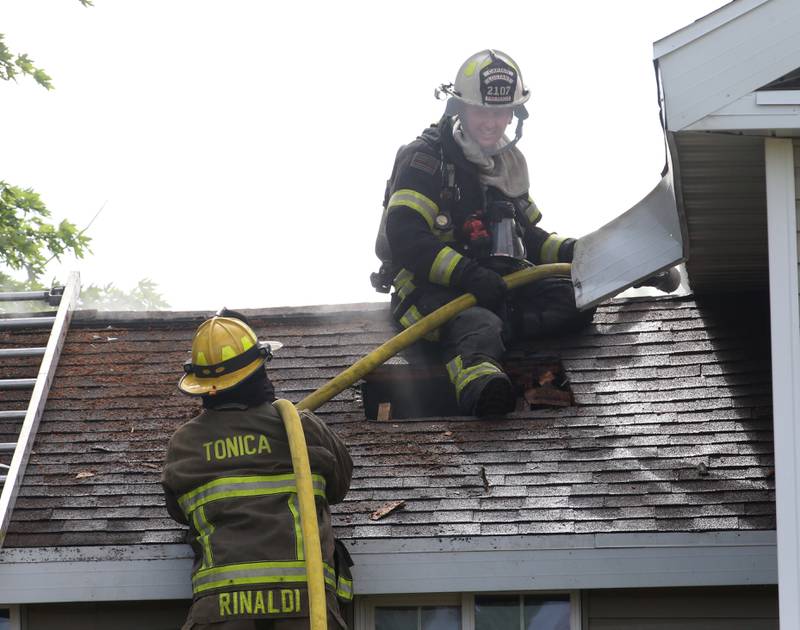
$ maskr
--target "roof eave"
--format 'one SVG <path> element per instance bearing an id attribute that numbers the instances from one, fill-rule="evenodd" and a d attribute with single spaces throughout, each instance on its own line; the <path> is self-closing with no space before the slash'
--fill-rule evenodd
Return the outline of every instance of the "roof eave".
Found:
<path id="1" fill-rule="evenodd" d="M 354 582 L 356 595 L 427 593 L 744 585 L 777 583 L 777 557 L 775 531 L 651 534 L 575 534 L 569 535 L 386 539 L 348 541 L 348 546 L 354 562 Z M 0 552 L 0 576 L 7 604 L 182 599 L 190 598 L 191 549 L 185 545 L 143 545 L 127 547 L 8 549 Z"/>
<path id="2" fill-rule="evenodd" d="M 664 117 L 667 130 L 678 132 L 784 75 L 800 67 L 800 6 L 793 0 L 737 0 L 695 23 L 654 44 L 654 54 L 662 88 Z"/>
<path id="3" fill-rule="evenodd" d="M 654 42 L 653 47 L 655 60 L 702 37 L 763 4 L 771 0 L 734 0 L 707 15 L 702 17 L 688 25 Z"/>

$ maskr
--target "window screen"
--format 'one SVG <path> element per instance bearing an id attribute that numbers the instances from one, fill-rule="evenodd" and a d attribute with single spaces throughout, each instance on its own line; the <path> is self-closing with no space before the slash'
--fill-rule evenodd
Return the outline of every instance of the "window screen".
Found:
<path id="1" fill-rule="evenodd" d="M 543 596 L 477 595 L 475 599 L 475 630 L 570 630 L 570 602 L 569 595 Z"/>
<path id="2" fill-rule="evenodd" d="M 459 606 L 419 606 L 417 607 L 375 607 L 375 630 L 460 630 L 461 624 L 461 611 Z"/>
<path id="3" fill-rule="evenodd" d="M 475 596 L 475 630 L 519 630 L 521 621 L 520 596 Z"/>
<path id="4" fill-rule="evenodd" d="M 524 596 L 524 630 L 570 630 L 570 603 L 568 595 L 552 597 Z"/>

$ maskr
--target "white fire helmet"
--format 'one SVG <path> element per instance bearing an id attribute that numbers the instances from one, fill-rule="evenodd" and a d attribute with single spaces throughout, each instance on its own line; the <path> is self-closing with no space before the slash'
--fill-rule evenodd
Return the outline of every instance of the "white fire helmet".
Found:
<path id="1" fill-rule="evenodd" d="M 437 98 L 448 97 L 445 115 L 452 116 L 459 114 L 465 104 L 482 107 L 512 109 L 518 121 L 514 140 L 504 146 L 503 150 L 510 148 L 518 141 L 522 133 L 522 122 L 529 116 L 524 104 L 530 99 L 530 93 L 525 86 L 518 65 L 509 55 L 498 50 L 487 49 L 472 55 L 462 64 L 453 83 L 439 85 L 435 92 Z"/>

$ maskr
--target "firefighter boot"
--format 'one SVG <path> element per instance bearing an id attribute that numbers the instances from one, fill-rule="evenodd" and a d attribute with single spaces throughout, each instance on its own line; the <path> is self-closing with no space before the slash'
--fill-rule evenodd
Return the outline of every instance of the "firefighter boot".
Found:
<path id="1" fill-rule="evenodd" d="M 507 375 L 501 372 L 496 372 L 479 377 L 467 385 L 459 398 L 459 405 L 463 413 L 480 417 L 502 415 L 512 412 L 516 406 L 516 398 L 513 386 Z"/>

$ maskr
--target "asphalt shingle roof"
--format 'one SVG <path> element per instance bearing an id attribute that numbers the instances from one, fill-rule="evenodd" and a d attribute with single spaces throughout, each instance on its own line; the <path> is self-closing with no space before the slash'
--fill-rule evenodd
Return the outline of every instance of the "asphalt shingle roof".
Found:
<path id="1" fill-rule="evenodd" d="M 358 390 L 351 387 L 317 412 L 346 441 L 356 465 L 351 490 L 345 503 L 332 509 L 340 538 L 359 538 L 591 533 L 770 530 L 775 524 L 768 318 L 764 296 L 732 300 L 661 299 L 617 301 L 600 306 L 593 325 L 577 335 L 533 343 L 535 350 L 561 356 L 577 403 L 568 408 L 516 412 L 505 419 L 435 418 L 375 422 L 365 420 Z M 77 315 L 69 332 L 5 544 L 10 547 L 171 543 L 183 541 L 183 530 L 170 519 L 162 504 L 159 473 L 169 435 L 200 409 L 195 401 L 180 394 L 175 386 L 194 331 L 204 316 L 167 314 L 126 320 L 118 315 Z M 279 395 L 296 402 L 395 333 L 384 305 L 350 305 L 340 308 L 274 309 L 252 313 L 254 326 L 261 338 L 280 339 L 285 345 L 269 367 Z M 47 333 L 32 331 L 0 332 L 0 347 L 43 345 Z M 0 366 L 0 378 L 35 376 L 37 360 L 15 360 L 15 367 Z M 0 409 L 18 408 L 27 392 L 0 391 Z M 369 515 L 387 502 L 405 499 L 405 507 L 373 522 Z M 0 441 L 15 439 L 16 423 L 0 419 Z"/>

